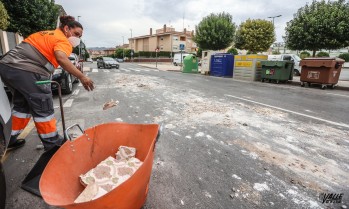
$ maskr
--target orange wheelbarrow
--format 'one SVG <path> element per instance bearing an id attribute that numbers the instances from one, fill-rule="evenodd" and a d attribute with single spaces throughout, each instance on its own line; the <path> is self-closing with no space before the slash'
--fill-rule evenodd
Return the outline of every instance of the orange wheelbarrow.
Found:
<path id="1" fill-rule="evenodd" d="M 140 124 L 112 123 L 108 123 L 95 126 L 84 131 L 85 134 L 72 141 L 68 141 L 59 148 L 47 165 L 41 177 L 40 184 L 40 191 L 43 198 L 49 205 L 57 206 L 65 208 L 98 209 L 132 209 L 140 209 L 145 202 L 148 191 L 153 161 L 155 144 L 159 136 L 159 125 L 155 124 L 144 125 Z M 107 194 L 95 200 L 77 204 L 73 202 L 84 189 L 80 182 L 79 176 L 87 172 L 109 156 L 114 156 L 120 145 L 135 147 L 137 151 L 135 156 L 143 162 L 139 169 L 126 181 Z"/>
<path id="2" fill-rule="evenodd" d="M 59 95 L 65 143 L 61 146 L 57 146 L 43 153 L 43 154 L 22 183 L 22 188 L 38 196 L 42 196 L 46 203 L 50 205 L 66 208 L 97 209 L 138 209 L 142 207 L 145 202 L 147 196 L 153 161 L 155 145 L 160 135 L 161 129 L 159 125 L 155 124 L 142 124 L 110 123 L 102 124 L 95 126 L 83 131 L 79 125 L 77 124 L 65 129 L 64 117 L 60 89 L 59 90 Z M 88 202 L 80 203 L 74 203 L 75 200 L 84 189 L 84 187 L 80 182 L 79 176 L 87 172 L 109 156 L 115 156 L 118 149 L 122 145 L 136 148 L 136 157 L 143 162 L 136 172 L 126 181 L 105 195 L 97 199 Z M 68 131 L 76 126 L 84 133 L 73 141 L 69 140 L 70 138 Z M 41 81 L 36 84 L 45 84 L 52 81 Z"/>

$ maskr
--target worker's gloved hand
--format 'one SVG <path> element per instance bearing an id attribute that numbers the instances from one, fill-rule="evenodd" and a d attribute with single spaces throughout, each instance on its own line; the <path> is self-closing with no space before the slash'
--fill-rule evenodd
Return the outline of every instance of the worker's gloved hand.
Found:
<path id="1" fill-rule="evenodd" d="M 91 79 L 86 76 L 85 76 L 81 78 L 80 81 L 84 87 L 87 91 L 92 91 L 94 88 L 94 83 Z"/>

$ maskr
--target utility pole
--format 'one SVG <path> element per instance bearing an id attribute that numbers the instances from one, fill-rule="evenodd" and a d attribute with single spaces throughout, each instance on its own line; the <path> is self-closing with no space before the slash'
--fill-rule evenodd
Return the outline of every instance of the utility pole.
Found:
<path id="1" fill-rule="evenodd" d="M 272 19 L 273 27 L 274 25 L 274 19 L 278 17 L 281 17 L 283 15 L 279 15 L 275 16 L 267 17 Z"/>
<path id="2" fill-rule="evenodd" d="M 81 41 L 80 39 L 79 50 L 79 60 L 81 60 Z M 79 18 L 82 16 L 78 16 L 78 21 L 79 23 Z"/>
<path id="3" fill-rule="evenodd" d="M 123 40 L 123 47 L 122 45 L 123 51 L 123 60 L 125 60 L 124 49 L 124 36 L 122 36 Z"/>
<path id="4" fill-rule="evenodd" d="M 132 29 L 130 29 L 131 33 L 131 40 L 130 44 L 131 52 L 131 61 L 132 63 L 133 55 L 133 50 L 134 52 L 133 48 L 133 44 L 132 33 Z"/>

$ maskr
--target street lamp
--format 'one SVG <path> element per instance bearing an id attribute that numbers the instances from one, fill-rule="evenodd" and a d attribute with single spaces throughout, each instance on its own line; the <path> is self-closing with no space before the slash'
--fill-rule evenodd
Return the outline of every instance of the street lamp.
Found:
<path id="1" fill-rule="evenodd" d="M 131 42 L 132 40 L 132 29 L 130 29 L 131 35 Z M 132 50 L 132 46 L 131 44 L 131 48 Z"/>
<path id="2" fill-rule="evenodd" d="M 273 25 L 274 27 L 274 19 L 278 17 L 281 17 L 283 15 L 279 15 L 275 16 L 272 16 L 267 18 L 272 18 Z"/>
<path id="3" fill-rule="evenodd" d="M 122 44 L 123 52 L 123 60 L 125 60 L 124 51 L 124 36 L 122 36 L 123 40 L 123 46 Z"/>
<path id="4" fill-rule="evenodd" d="M 133 44 L 132 33 L 132 29 L 130 29 L 131 35 L 130 47 L 131 49 L 131 61 L 132 63 L 133 51 Z"/>
<path id="5" fill-rule="evenodd" d="M 81 60 L 81 42 L 80 40 L 79 49 L 79 60 Z M 82 16 L 78 16 L 78 21 L 79 23 L 79 18 Z"/>

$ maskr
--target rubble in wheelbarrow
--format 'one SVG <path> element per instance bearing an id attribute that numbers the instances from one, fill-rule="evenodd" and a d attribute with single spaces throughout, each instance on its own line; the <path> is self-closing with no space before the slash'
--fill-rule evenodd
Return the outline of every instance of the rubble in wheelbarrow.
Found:
<path id="1" fill-rule="evenodd" d="M 136 149 L 131 147 L 124 146 L 120 146 L 119 150 L 116 154 L 116 158 L 109 157 L 100 163 L 94 168 L 89 171 L 85 174 L 80 175 L 81 182 L 86 188 L 78 197 L 74 202 L 79 203 L 90 201 L 98 198 L 108 193 L 127 180 L 133 175 L 142 164 L 140 160 L 135 157 Z"/>

